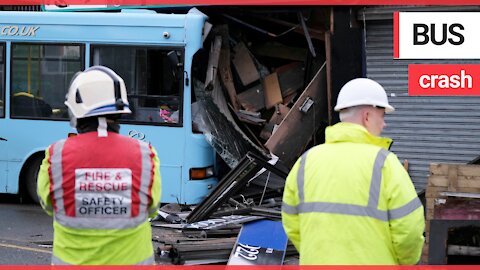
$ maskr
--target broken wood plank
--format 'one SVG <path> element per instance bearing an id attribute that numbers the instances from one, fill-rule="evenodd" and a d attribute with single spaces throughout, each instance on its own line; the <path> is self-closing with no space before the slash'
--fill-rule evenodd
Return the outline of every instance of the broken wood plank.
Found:
<path id="1" fill-rule="evenodd" d="M 480 193 L 459 192 L 451 192 L 445 191 L 439 193 L 440 196 L 453 197 L 467 198 L 471 198 L 480 199 Z"/>
<path id="2" fill-rule="evenodd" d="M 305 61 L 307 54 L 307 49 L 302 48 L 287 46 L 281 43 L 277 42 L 267 42 L 261 43 L 256 45 L 252 47 L 252 51 L 257 55 L 262 56 L 289 60 L 296 61 L 301 61 L 301 62 Z"/>
<path id="3" fill-rule="evenodd" d="M 299 20 L 303 30 L 304 30 L 304 34 L 307 41 L 308 47 L 310 52 L 314 58 L 316 57 L 316 53 L 310 36 L 309 31 L 305 22 L 306 20 L 301 11 L 298 11 L 297 14 Z"/>
<path id="4" fill-rule="evenodd" d="M 213 26 L 212 24 L 207 21 L 206 21 L 203 28 L 202 35 L 202 43 L 205 42 L 205 41 L 209 34 Z"/>
<path id="5" fill-rule="evenodd" d="M 282 102 L 283 101 L 277 74 L 276 72 L 273 73 L 264 78 L 263 82 L 264 90 L 265 102 L 265 106 L 268 110 L 269 109 Z"/>
<path id="6" fill-rule="evenodd" d="M 280 67 L 275 70 L 277 73 L 280 87 L 281 89 L 283 99 L 284 98 L 304 88 L 304 76 L 305 72 L 303 63 L 299 62 L 294 62 Z"/>
<path id="7" fill-rule="evenodd" d="M 280 25 L 286 26 L 289 27 L 296 27 L 294 31 L 300 34 L 304 34 L 304 32 L 302 28 L 301 28 L 299 24 L 296 24 L 282 20 L 273 18 L 271 17 L 259 15 L 255 15 L 249 14 L 252 16 L 261 19 L 276 23 Z M 324 30 L 314 29 L 316 28 L 309 27 L 308 30 L 312 38 L 323 41 L 324 39 Z"/>
<path id="8" fill-rule="evenodd" d="M 327 31 L 326 33 L 325 31 L 325 51 L 326 59 L 327 67 L 326 65 L 327 71 L 326 70 L 327 81 L 327 103 L 328 121 L 328 125 L 332 125 L 332 108 L 332 74 L 332 55 L 331 32 Z"/>
<path id="9" fill-rule="evenodd" d="M 209 58 L 208 62 L 206 78 L 205 83 L 205 89 L 209 91 L 210 91 L 214 89 L 214 85 L 218 70 L 219 61 L 222 43 L 222 39 L 221 36 L 215 36 L 215 38 L 211 45 Z"/>
<path id="10" fill-rule="evenodd" d="M 480 247 L 468 246 L 452 245 L 448 245 L 447 254 L 450 255 L 470 256 L 480 256 Z"/>
<path id="11" fill-rule="evenodd" d="M 457 191 L 462 192 L 467 190 L 464 189 L 473 188 L 480 188 L 480 176 L 475 177 L 469 176 L 471 177 L 459 176 L 458 176 L 457 180 L 458 186 Z M 439 187 L 448 187 L 449 185 L 449 181 L 448 177 L 439 175 L 433 175 L 429 177 L 429 185 Z"/>
<path id="12" fill-rule="evenodd" d="M 246 110 L 256 112 L 261 110 L 266 107 L 265 106 L 265 101 L 262 84 L 258 84 L 248 89 L 237 95 L 238 100 L 242 107 Z"/>
<path id="13" fill-rule="evenodd" d="M 291 109 L 274 134 L 270 138 L 265 145 L 269 150 L 280 158 L 287 166 L 291 167 L 297 159 L 302 153 L 312 137 L 324 120 L 321 114 L 326 114 L 326 76 L 325 63 L 322 66 Z M 302 112 L 301 108 L 303 104 L 308 99 L 313 100 L 313 104 L 307 112 Z"/>
<path id="14" fill-rule="evenodd" d="M 278 111 L 274 112 L 272 116 L 269 121 L 262 130 L 260 134 L 260 137 L 265 140 L 269 139 L 273 133 L 275 126 L 277 126 L 281 123 L 288 113 L 290 109 L 286 106 L 282 104 L 281 103 L 278 107 Z"/>
<path id="15" fill-rule="evenodd" d="M 236 114 L 240 121 L 251 124 L 261 126 L 266 122 L 266 120 L 252 115 L 250 114 L 243 113 L 241 109 L 240 111 L 237 111 Z"/>
<path id="16" fill-rule="evenodd" d="M 448 172 L 448 190 L 451 191 L 456 191 L 458 186 L 458 166 L 450 166 Z"/>
<path id="17" fill-rule="evenodd" d="M 229 40 L 228 27 L 227 25 L 223 25 L 215 28 L 216 32 L 221 36 L 223 41 L 222 43 L 220 56 L 219 63 L 219 73 L 223 87 L 227 90 L 231 105 L 232 105 L 235 111 L 237 111 L 241 108 L 237 98 L 237 92 L 235 88 L 230 62 L 230 48 L 228 40 Z"/>
<path id="18" fill-rule="evenodd" d="M 240 41 L 234 48 L 234 56 L 232 62 L 243 85 L 246 86 L 260 79 L 260 76 L 248 49 L 244 43 Z"/>
<path id="19" fill-rule="evenodd" d="M 448 175 L 449 167 L 454 166 L 458 167 L 458 175 L 461 176 L 480 176 L 480 165 L 467 164 L 463 164 L 435 163 L 431 163 L 430 166 L 430 171 L 431 175 L 444 175 L 444 176 Z"/>
<path id="20" fill-rule="evenodd" d="M 283 98 L 283 105 L 288 106 L 291 104 L 293 105 L 293 103 L 294 99 L 300 94 L 297 92 L 295 92 L 291 94 L 284 97 Z"/>
<path id="21" fill-rule="evenodd" d="M 446 187 L 439 187 L 427 186 L 425 196 L 427 198 L 435 198 L 439 197 L 441 192 L 443 192 L 447 190 Z"/>

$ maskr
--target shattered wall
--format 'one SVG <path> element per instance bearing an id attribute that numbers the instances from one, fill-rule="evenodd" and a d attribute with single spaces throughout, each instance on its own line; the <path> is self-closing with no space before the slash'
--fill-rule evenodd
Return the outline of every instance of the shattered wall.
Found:
<path id="1" fill-rule="evenodd" d="M 245 7 L 207 7 L 199 9 L 210 17 L 209 21 L 213 26 L 204 44 L 205 49 L 198 54 L 193 69 L 193 77 L 195 82 L 195 98 L 200 105 L 203 122 L 201 129 L 206 135 L 207 139 L 226 163 L 233 168 L 248 151 L 253 151 L 269 158 L 271 153 L 280 157 L 280 161 L 289 168 L 311 142 L 320 126 L 325 126 L 328 121 L 327 90 L 327 71 L 325 38 L 330 28 L 331 8 L 309 7 L 257 7 L 253 8 Z"/>

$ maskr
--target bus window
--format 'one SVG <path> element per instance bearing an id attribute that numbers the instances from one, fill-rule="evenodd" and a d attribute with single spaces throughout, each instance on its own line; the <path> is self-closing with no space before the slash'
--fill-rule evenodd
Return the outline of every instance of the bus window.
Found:
<path id="1" fill-rule="evenodd" d="M 35 44 L 12 44 L 11 87 L 11 116 L 15 118 L 38 118 L 61 119 L 68 119 L 68 112 L 64 102 L 66 93 L 72 76 L 77 72 L 83 70 L 84 64 L 84 50 L 82 45 Z"/>
<path id="2" fill-rule="evenodd" d="M 4 103 L 5 89 L 5 56 L 4 58 L 5 52 L 5 44 L 0 44 L 0 92 L 0 117 L 4 117 L 5 115 Z"/>
<path id="3" fill-rule="evenodd" d="M 182 122 L 181 115 L 182 94 L 180 80 L 176 79 L 175 72 L 176 67 L 172 67 L 167 54 L 172 51 L 158 48 L 151 48 L 127 46 L 110 46 L 100 45 L 98 46 L 92 46 L 92 61 L 93 65 L 103 65 L 109 67 L 117 73 L 124 79 L 127 89 L 130 106 L 133 114 L 122 116 L 122 120 L 130 123 L 134 122 L 141 123 L 164 124 L 176 126 L 181 126 Z M 175 51 L 179 56 L 181 51 Z"/>

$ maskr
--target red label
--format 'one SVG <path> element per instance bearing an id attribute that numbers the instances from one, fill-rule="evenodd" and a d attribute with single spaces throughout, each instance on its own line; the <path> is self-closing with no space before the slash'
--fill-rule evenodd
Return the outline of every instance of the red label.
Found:
<path id="1" fill-rule="evenodd" d="M 412 64 L 408 66 L 408 96 L 480 96 L 480 86 L 479 82 L 480 76 L 480 64 Z"/>
<path id="2" fill-rule="evenodd" d="M 394 59 L 398 59 L 399 57 L 399 24 L 400 26 L 399 17 L 399 12 L 394 12 L 394 51 Z"/>

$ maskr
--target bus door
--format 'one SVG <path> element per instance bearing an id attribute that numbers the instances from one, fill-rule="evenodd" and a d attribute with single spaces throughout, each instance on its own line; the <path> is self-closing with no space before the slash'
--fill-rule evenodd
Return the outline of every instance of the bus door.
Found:
<path id="1" fill-rule="evenodd" d="M 160 160 L 162 183 L 162 202 L 182 202 L 182 167 L 184 163 L 185 131 L 183 127 L 183 85 L 180 79 L 184 72 L 177 72 L 171 58 L 182 62 L 183 48 L 136 45 L 114 45 L 92 44 L 90 48 L 91 60 L 91 65 L 101 65 L 109 67 L 122 77 L 127 87 L 129 104 L 132 114 L 123 115 L 121 119 L 121 133 L 136 139 L 151 143 L 157 151 Z"/>

